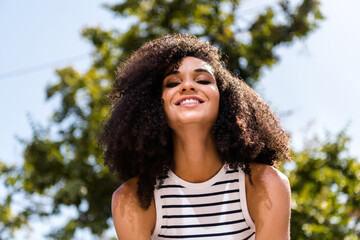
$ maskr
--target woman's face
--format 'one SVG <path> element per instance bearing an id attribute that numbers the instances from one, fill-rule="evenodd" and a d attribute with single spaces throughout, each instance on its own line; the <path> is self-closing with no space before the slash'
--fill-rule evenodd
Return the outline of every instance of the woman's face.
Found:
<path id="1" fill-rule="evenodd" d="M 219 101 L 220 97 L 213 70 L 211 66 L 203 60 L 193 57 L 185 57 L 180 63 L 178 69 L 170 69 L 165 75 L 162 86 L 162 98 L 164 102 L 164 108 L 169 126 L 173 129 L 183 126 L 185 124 L 199 123 L 205 126 L 208 125 L 212 126 L 215 122 L 217 118 L 219 109 Z"/>

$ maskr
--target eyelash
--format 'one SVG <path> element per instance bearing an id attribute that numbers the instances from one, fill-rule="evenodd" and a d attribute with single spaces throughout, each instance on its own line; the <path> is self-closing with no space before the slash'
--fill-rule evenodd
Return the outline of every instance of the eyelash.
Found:
<path id="1" fill-rule="evenodd" d="M 181 83 L 178 82 L 170 82 L 166 84 L 165 87 L 170 88 L 171 88 L 175 87 Z M 199 80 L 196 82 L 203 85 L 207 85 L 211 83 L 211 81 L 207 80 Z"/>
<path id="2" fill-rule="evenodd" d="M 170 88 L 176 87 L 176 86 L 180 84 L 181 83 L 175 82 L 170 82 L 166 84 L 165 87 Z"/>
<path id="3" fill-rule="evenodd" d="M 211 83 L 211 81 L 207 80 L 200 80 L 196 82 L 203 85 L 207 85 Z"/>

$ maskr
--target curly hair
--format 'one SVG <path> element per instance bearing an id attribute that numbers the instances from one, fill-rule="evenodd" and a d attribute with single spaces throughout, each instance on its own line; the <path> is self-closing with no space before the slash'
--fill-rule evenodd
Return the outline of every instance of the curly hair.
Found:
<path id="1" fill-rule="evenodd" d="M 105 124 L 97 142 L 104 148 L 104 160 L 109 169 L 116 172 L 121 180 L 125 181 L 138 175 L 138 198 L 142 208 L 147 209 L 150 205 L 157 179 L 162 184 L 167 175 L 168 171 L 173 165 L 173 148 L 170 128 L 167 123 L 161 96 L 162 83 L 166 71 L 180 63 L 184 57 L 190 56 L 198 58 L 208 63 L 213 69 L 220 95 L 219 114 L 212 130 L 218 152 L 222 162 L 227 164 L 232 168 L 240 167 L 249 177 L 251 182 L 251 174 L 249 163 L 255 162 L 273 165 L 277 162 L 290 159 L 289 137 L 280 125 L 279 120 L 269 106 L 259 97 L 257 93 L 242 80 L 232 75 L 225 67 L 218 49 L 208 43 L 204 43 L 194 36 L 187 34 L 176 34 L 165 36 L 146 43 L 133 53 L 130 58 L 119 67 L 116 79 L 113 86 L 113 92 L 109 95 L 113 100 L 111 115 Z"/>

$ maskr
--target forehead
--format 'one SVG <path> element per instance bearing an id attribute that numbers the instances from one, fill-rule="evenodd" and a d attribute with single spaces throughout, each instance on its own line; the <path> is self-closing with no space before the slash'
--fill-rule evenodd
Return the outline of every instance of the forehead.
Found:
<path id="1" fill-rule="evenodd" d="M 189 71 L 193 71 L 196 69 L 204 69 L 208 71 L 209 73 L 214 74 L 214 71 L 210 64 L 207 63 L 207 62 L 195 57 L 193 57 L 189 56 L 184 58 L 178 63 L 176 63 L 170 66 L 165 73 L 165 77 L 171 74 L 176 72 L 176 73 Z"/>
<path id="2" fill-rule="evenodd" d="M 205 69 L 212 73 L 213 73 L 213 69 L 210 64 L 209 64 L 201 59 L 194 57 L 189 56 L 184 58 L 183 58 L 181 62 L 177 65 L 179 66 L 175 66 L 176 69 L 180 71 L 185 70 L 189 70 L 201 68 Z"/>

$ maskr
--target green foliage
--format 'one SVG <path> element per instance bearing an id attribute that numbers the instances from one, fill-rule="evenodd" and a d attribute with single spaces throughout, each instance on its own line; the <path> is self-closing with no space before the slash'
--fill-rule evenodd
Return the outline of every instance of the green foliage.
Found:
<path id="1" fill-rule="evenodd" d="M 312 140 L 304 150 L 295 154 L 295 158 L 291 170 L 287 172 L 291 183 L 293 201 L 292 206 L 291 233 L 293 239 L 360 239 L 360 220 L 359 216 L 360 196 L 360 161 L 349 156 L 346 146 L 350 139 L 342 132 L 333 139 L 328 135 L 326 141 Z"/>
<path id="2" fill-rule="evenodd" d="M 5 186 L 8 191 L 4 198 L 3 190 L 1 191 L 0 200 L 0 239 L 9 238 L 13 235 L 15 231 L 19 230 L 21 226 L 28 224 L 28 220 L 29 216 L 33 214 L 33 210 L 30 208 L 26 208 L 18 214 L 14 214 L 11 208 L 11 205 L 13 201 L 13 195 L 21 188 L 20 184 L 21 180 L 20 174 L 17 170 L 15 166 L 8 166 L 0 161 L 0 180 L 3 181 Z"/>
<path id="3" fill-rule="evenodd" d="M 130 27 L 129 31 L 122 34 L 116 31 L 105 31 L 95 28 L 84 29 L 84 36 L 93 42 L 97 49 L 97 67 L 114 70 L 120 61 L 129 56 L 131 52 L 145 42 L 165 34 L 178 32 L 182 33 L 189 32 L 210 42 L 221 49 L 227 56 L 227 62 L 230 69 L 239 74 L 248 84 L 253 85 L 258 81 L 263 67 L 270 67 L 278 61 L 278 57 L 274 52 L 275 48 L 281 44 L 293 42 L 296 38 L 301 38 L 306 36 L 317 27 L 318 20 L 323 18 L 319 9 L 319 2 L 314 0 L 304 0 L 295 8 L 291 7 L 288 1 L 283 1 L 279 3 L 277 14 L 274 7 L 268 9 L 245 27 L 241 27 L 238 23 L 242 16 L 240 8 L 241 1 L 224 0 L 220 1 L 178 0 L 150 0 L 146 1 L 124 1 L 113 6 L 106 6 L 120 16 L 129 16 L 138 18 L 138 22 Z M 113 60 L 110 60 L 114 46 L 117 50 Z M 248 41 L 240 41 L 241 36 L 246 36 Z M 277 21 L 282 17 L 286 21 Z"/>
<path id="4" fill-rule="evenodd" d="M 77 216 L 60 229 L 56 229 L 47 236 L 56 239 L 72 239 L 77 228 L 89 228 L 94 235 L 101 236 L 108 227 L 108 220 L 111 216 L 110 204 L 112 192 L 121 184 L 102 164 L 101 151 L 96 143 L 101 123 L 109 112 L 109 106 L 105 98 L 109 92 L 117 66 L 142 44 L 147 41 L 168 33 L 181 32 L 192 33 L 220 48 L 225 55 L 230 70 L 241 75 L 248 84 L 253 85 L 260 80 L 262 68 L 273 66 L 279 59 L 275 53 L 276 47 L 294 42 L 294 40 L 308 36 L 316 27 L 322 16 L 319 10 L 319 2 L 315 0 L 302 0 L 297 7 L 293 7 L 286 1 L 282 1 L 276 6 L 268 8 L 245 26 L 240 26 L 239 21 L 242 16 L 241 1 L 220 0 L 216 1 L 188 0 L 155 0 L 139 1 L 129 0 L 106 8 L 123 18 L 135 17 L 137 21 L 125 32 L 120 32 L 114 29 L 106 31 L 99 28 L 85 28 L 82 35 L 94 45 L 93 62 L 86 73 L 81 74 L 71 67 L 56 70 L 58 81 L 47 88 L 47 99 L 60 99 L 59 107 L 54 112 L 48 127 L 44 129 L 33 126 L 33 137 L 28 141 L 23 141 L 25 148 L 23 166 L 19 168 L 9 167 L 0 162 L 0 175 L 7 188 L 8 194 L 0 196 L 0 238 L 6 238 L 19 228 L 27 223 L 31 216 L 50 216 L 61 213 L 60 207 L 71 206 L 77 210 Z M 18 194 L 24 195 L 24 206 L 30 206 L 13 212 L 12 205 L 16 205 L 13 198 Z M 50 206 L 43 206 L 39 198 L 46 198 Z M 295 216 L 303 213 L 301 209 L 296 208 Z"/>

